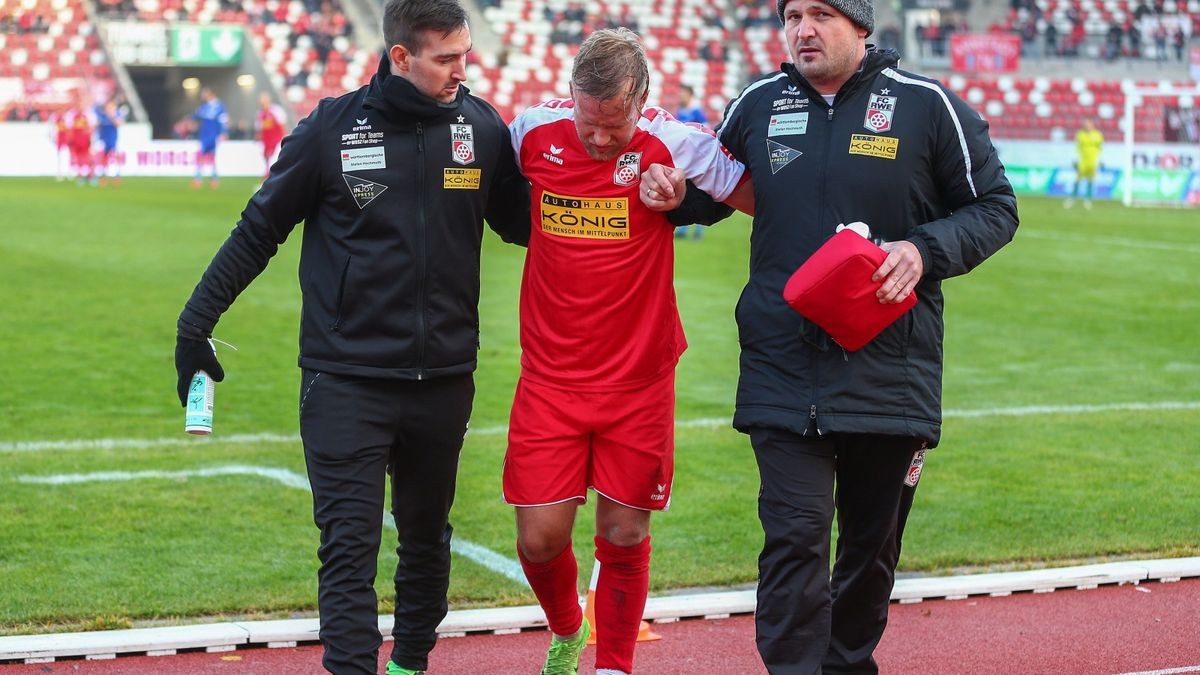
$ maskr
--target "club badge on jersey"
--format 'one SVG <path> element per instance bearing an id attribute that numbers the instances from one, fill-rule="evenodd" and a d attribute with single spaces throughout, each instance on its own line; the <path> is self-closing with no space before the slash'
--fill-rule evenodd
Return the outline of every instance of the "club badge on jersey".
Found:
<path id="1" fill-rule="evenodd" d="M 640 160 L 642 153 L 638 152 L 626 152 L 616 159 L 616 168 L 614 172 L 613 181 L 617 186 L 627 187 L 632 185 L 640 179 Z"/>
<path id="2" fill-rule="evenodd" d="M 875 132 L 882 132 L 890 130 L 897 101 L 897 97 L 883 95 L 888 93 L 889 89 L 885 89 L 879 94 L 871 94 L 869 100 L 863 125 L 867 130 Z"/>
<path id="3" fill-rule="evenodd" d="M 451 124 L 450 128 L 452 147 L 452 160 L 459 164 L 466 165 L 475 161 L 473 132 L 473 126 L 469 124 Z"/>

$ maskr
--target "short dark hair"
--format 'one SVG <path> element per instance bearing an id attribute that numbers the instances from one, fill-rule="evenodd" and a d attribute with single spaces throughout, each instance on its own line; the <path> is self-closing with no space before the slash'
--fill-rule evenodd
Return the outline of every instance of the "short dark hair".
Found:
<path id="1" fill-rule="evenodd" d="M 595 31 L 585 39 L 575 57 L 571 77 L 571 82 L 575 90 L 599 101 L 605 101 L 624 95 L 630 100 L 637 100 L 649 91 L 648 61 L 638 34 L 626 28 L 620 27 L 615 29 L 603 29 Z"/>
<path id="2" fill-rule="evenodd" d="M 397 44 L 404 45 L 411 53 L 418 54 L 423 47 L 423 33 L 427 31 L 440 31 L 444 38 L 468 25 L 467 13 L 457 0 L 388 0 L 384 8 L 383 35 L 387 48 Z"/>

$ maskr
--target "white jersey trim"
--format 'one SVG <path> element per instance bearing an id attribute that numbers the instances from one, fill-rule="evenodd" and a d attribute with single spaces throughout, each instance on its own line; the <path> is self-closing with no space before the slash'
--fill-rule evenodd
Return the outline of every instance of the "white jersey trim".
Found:
<path id="1" fill-rule="evenodd" d="M 535 106 L 528 108 L 517 116 L 509 125 L 511 139 L 516 160 L 519 169 L 524 170 L 522 165 L 521 148 L 528 133 L 537 127 L 564 119 L 574 120 L 574 108 L 569 99 L 551 99 Z"/>
<path id="2" fill-rule="evenodd" d="M 718 202 L 724 201 L 737 187 L 745 171 L 745 166 L 727 153 L 714 133 L 706 128 L 680 122 L 662 108 L 648 106 L 638 122 L 638 128 L 658 139 L 667 149 L 676 167 L 682 169 L 688 179 Z M 646 115 L 646 111 L 655 111 L 652 117 Z"/>
<path id="3" fill-rule="evenodd" d="M 651 135 L 666 147 L 675 167 L 682 169 L 688 179 L 718 202 L 725 200 L 736 189 L 745 171 L 745 166 L 726 152 L 717 137 L 707 129 L 679 122 L 664 109 L 651 105 L 644 110 L 637 124 L 638 130 Z M 554 99 L 525 110 L 510 123 L 510 134 L 519 169 L 523 169 L 521 148 L 528 134 L 540 126 L 574 118 L 574 108 L 568 99 Z"/>
<path id="4" fill-rule="evenodd" d="M 972 164 L 966 140 L 959 117 L 942 88 L 934 84 L 904 76 L 891 68 L 887 68 L 880 72 L 885 76 L 904 84 L 923 87 L 936 92 L 941 99 L 954 123 L 963 157 L 966 174 L 966 179 L 973 196 L 977 198 L 978 194 L 973 181 Z"/>

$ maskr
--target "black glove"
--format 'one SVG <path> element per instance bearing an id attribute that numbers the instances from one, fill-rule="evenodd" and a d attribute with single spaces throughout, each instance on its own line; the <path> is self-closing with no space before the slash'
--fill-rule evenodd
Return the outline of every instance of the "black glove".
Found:
<path id="1" fill-rule="evenodd" d="M 196 340 L 177 335 L 177 340 L 175 352 L 175 364 L 178 375 L 178 393 L 181 406 L 186 407 L 187 397 L 191 381 L 197 371 L 204 370 L 216 382 L 221 382 L 224 378 L 224 372 L 215 355 L 209 343 L 205 340 Z"/>

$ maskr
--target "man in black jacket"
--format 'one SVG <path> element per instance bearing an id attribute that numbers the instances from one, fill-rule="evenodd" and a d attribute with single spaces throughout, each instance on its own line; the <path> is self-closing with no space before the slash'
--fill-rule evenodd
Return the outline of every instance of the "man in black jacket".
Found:
<path id="1" fill-rule="evenodd" d="M 937 445 L 941 430 L 942 280 L 968 272 L 1011 240 L 1017 227 L 1016 201 L 982 118 L 934 80 L 897 70 L 897 53 L 865 45 L 875 23 L 870 0 L 779 0 L 777 4 L 792 62 L 752 84 L 730 104 L 717 134 L 752 175 L 755 199 L 749 280 L 737 305 L 741 358 L 734 427 L 749 434 L 762 477 L 758 511 L 765 532 L 756 615 L 758 650 L 771 673 L 876 672 L 872 654 L 883 633 L 903 532 L 926 450 Z M 827 333 L 788 308 L 781 294 L 788 277 L 842 224 L 865 223 L 888 256 L 874 274 L 880 303 L 898 303 L 917 291 L 917 305 L 859 351 L 843 350 Z M 829 574 L 830 532 L 835 509 L 839 533 L 832 579 Z"/>
<path id="2" fill-rule="evenodd" d="M 484 218 L 507 241 L 525 245 L 529 236 L 529 186 L 517 169 L 507 126 L 494 109 L 464 88 L 466 56 L 472 45 L 466 13 L 456 0 L 389 0 L 383 16 L 387 51 L 372 82 L 358 90 L 323 102 L 286 138 L 269 178 L 250 200 L 236 228 L 215 256 L 179 317 L 176 362 L 181 403 L 191 376 L 202 368 L 219 381 L 224 374 L 206 342 L 222 313 L 262 270 L 298 222 L 305 221 L 299 270 L 303 304 L 300 337 L 300 427 L 321 541 L 318 599 L 325 668 L 334 673 L 376 673 L 380 641 L 374 588 L 386 475 L 392 477 L 392 511 L 398 531 L 394 643 L 387 673 L 422 672 L 436 640 L 435 629 L 446 614 L 452 527 L 448 524 L 459 454 L 472 406 L 478 339 L 479 259 Z"/>

